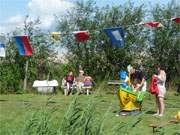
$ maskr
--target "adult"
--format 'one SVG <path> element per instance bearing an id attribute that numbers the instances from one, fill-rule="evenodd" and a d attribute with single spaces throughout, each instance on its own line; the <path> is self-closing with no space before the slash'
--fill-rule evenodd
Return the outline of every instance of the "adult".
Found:
<path id="1" fill-rule="evenodd" d="M 71 70 L 65 78 L 66 82 L 66 88 L 67 92 L 66 90 L 65 95 L 68 95 L 71 91 L 73 84 L 73 83 L 75 79 L 73 75 L 73 73 Z"/>
<path id="2" fill-rule="evenodd" d="M 132 90 L 139 93 L 139 91 L 146 91 L 146 82 L 144 74 L 142 70 L 140 69 L 135 69 L 135 68 L 131 66 L 129 67 L 128 65 L 128 70 L 130 74 L 130 77 Z"/>
<path id="3" fill-rule="evenodd" d="M 82 91 L 82 89 L 84 85 L 84 80 L 85 76 L 84 75 L 84 71 L 83 70 L 79 70 L 79 75 L 76 79 L 77 85 L 77 91 L 79 95 Z"/>
<path id="4" fill-rule="evenodd" d="M 166 91 L 165 83 L 166 81 L 166 74 L 164 70 L 163 71 L 162 67 L 158 66 L 156 68 L 157 72 L 157 76 L 155 73 L 154 77 L 157 77 L 157 83 L 158 91 L 159 91 L 157 95 L 156 96 L 156 108 L 157 112 L 153 115 L 156 116 L 163 116 L 164 114 L 165 106 L 164 99 Z"/>

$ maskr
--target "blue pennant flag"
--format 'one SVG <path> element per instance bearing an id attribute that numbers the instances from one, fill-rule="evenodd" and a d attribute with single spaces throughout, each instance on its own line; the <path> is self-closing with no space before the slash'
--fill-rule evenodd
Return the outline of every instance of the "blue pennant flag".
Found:
<path id="1" fill-rule="evenodd" d="M 104 31 L 109 37 L 113 46 L 120 47 L 124 46 L 124 32 L 122 28 L 120 27 L 116 28 L 110 28 L 104 29 Z"/>

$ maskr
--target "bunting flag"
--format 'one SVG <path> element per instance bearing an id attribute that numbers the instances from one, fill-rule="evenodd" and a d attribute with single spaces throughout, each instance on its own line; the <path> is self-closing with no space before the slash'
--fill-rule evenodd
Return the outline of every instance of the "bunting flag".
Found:
<path id="1" fill-rule="evenodd" d="M 86 31 L 78 31 L 74 32 L 76 40 L 78 41 L 76 42 L 83 42 L 88 40 L 89 38 L 89 33 Z"/>
<path id="2" fill-rule="evenodd" d="M 109 37 L 111 41 L 111 43 L 113 46 L 120 47 L 124 46 L 124 32 L 122 28 L 120 27 L 116 28 L 110 28 L 104 29 L 104 31 Z"/>
<path id="3" fill-rule="evenodd" d="M 139 23 L 139 25 L 143 25 L 150 28 L 163 27 L 163 25 L 159 22 L 150 22 L 142 23 L 143 22 Z"/>
<path id="4" fill-rule="evenodd" d="M 59 40 L 60 38 L 60 32 L 52 32 L 50 33 L 52 38 L 56 40 Z"/>
<path id="5" fill-rule="evenodd" d="M 178 18 L 171 18 L 173 19 L 170 19 L 178 24 L 180 24 L 180 17 L 176 17 Z"/>
<path id="6" fill-rule="evenodd" d="M 0 43 L 0 57 L 5 57 L 5 45 L 2 43 Z"/>
<path id="7" fill-rule="evenodd" d="M 28 37 L 29 36 L 16 36 L 15 38 L 17 47 L 20 55 L 25 56 L 31 56 L 32 54 L 32 48 L 29 42 Z"/>

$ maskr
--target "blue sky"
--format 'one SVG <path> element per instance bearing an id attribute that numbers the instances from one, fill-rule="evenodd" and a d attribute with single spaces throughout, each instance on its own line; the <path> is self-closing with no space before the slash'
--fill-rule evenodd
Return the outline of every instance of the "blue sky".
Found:
<path id="1" fill-rule="evenodd" d="M 27 13 L 27 4 L 29 0 L 0 0 L 0 19 L 1 21 L 10 17 L 17 14 L 22 14 Z"/>
<path id="2" fill-rule="evenodd" d="M 39 17 L 43 20 L 45 20 L 46 21 L 42 22 L 42 28 L 44 28 L 48 29 L 53 25 L 54 21 L 53 14 L 57 13 L 56 12 L 64 14 L 63 13 L 68 9 L 72 7 L 74 3 L 72 3 L 76 0 L 0 0 L 0 33 L 4 33 L 9 32 L 15 28 L 16 27 L 21 27 L 24 18 L 26 14 L 30 15 L 34 20 L 34 18 Z M 157 4 L 157 3 L 161 5 L 164 4 L 166 5 L 167 3 L 171 1 L 172 0 L 132 0 L 134 3 L 138 5 L 139 4 L 146 3 L 147 7 L 148 5 L 152 6 L 153 5 L 149 3 L 151 2 L 155 4 Z M 123 4 L 123 3 L 128 0 L 96 0 L 97 5 L 102 6 L 109 4 L 110 5 L 116 5 Z"/>

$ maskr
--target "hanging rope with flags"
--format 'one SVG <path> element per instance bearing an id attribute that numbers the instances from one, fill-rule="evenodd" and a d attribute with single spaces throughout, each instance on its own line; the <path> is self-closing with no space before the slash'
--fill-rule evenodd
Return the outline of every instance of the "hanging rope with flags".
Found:
<path id="1" fill-rule="evenodd" d="M 164 27 L 160 22 L 144 22 L 146 23 L 141 22 L 140 24 L 139 22 L 139 25 L 143 25 L 147 27 L 151 28 Z"/>
<path id="2" fill-rule="evenodd" d="M 125 44 L 125 33 L 122 27 L 118 27 L 114 28 L 106 28 L 102 30 L 104 31 L 109 38 L 111 42 L 112 45 L 116 47 L 123 47 Z M 31 56 L 33 52 L 32 49 L 32 48 L 29 42 L 28 36 L 24 35 L 25 36 L 15 36 L 16 45 L 18 49 L 20 55 L 23 56 Z M 75 38 L 78 43 L 83 42 L 85 42 L 89 40 L 90 39 L 90 35 L 89 31 L 97 31 L 95 32 L 103 31 L 101 30 L 93 29 L 95 30 L 77 31 L 72 32 Z M 143 26 L 150 28 L 155 28 L 164 27 L 160 22 L 154 21 L 150 21 L 148 22 L 141 22 L 137 24 L 127 25 L 123 26 Z M 69 33 L 53 32 L 50 33 L 51 37 L 55 40 L 59 40 L 60 39 L 60 35 L 69 35 Z M 5 45 L 0 39 L 0 57 L 5 57 Z M 165 19 L 163 20 L 172 21 L 177 24 L 180 24 L 180 17 L 174 17 L 170 19 Z"/>
<path id="3" fill-rule="evenodd" d="M 114 40 L 113 38 L 113 34 L 109 34 L 112 33 L 109 31 L 113 30 L 113 31 L 116 29 L 112 28 L 114 29 L 109 28 L 105 28 L 103 31 L 109 36 L 111 41 L 113 44 L 114 46 L 116 43 L 116 46 L 119 45 L 119 47 L 122 46 L 124 46 L 124 40 L 123 35 L 124 35 L 123 33 L 125 32 L 122 32 L 122 27 L 121 30 L 119 30 L 119 33 L 117 29 L 116 30 L 114 33 Z M 89 40 L 90 36 L 90 35 L 88 31 L 97 31 L 95 28 L 94 30 L 82 31 L 76 31 L 72 32 L 74 35 L 77 42 L 84 42 L 88 40 Z M 140 25 L 150 28 L 154 28 L 165 27 L 160 22 L 154 21 L 151 21 L 147 22 L 141 22 L 137 24 L 127 25 L 123 26 L 125 27 L 126 26 L 130 27 L 128 26 L 142 26 Z M 57 40 L 60 36 L 61 35 L 67 35 L 68 33 L 52 32 L 51 31 L 51 36 L 55 39 Z M 163 19 L 168 21 L 170 20 L 173 21 L 178 24 L 180 24 L 180 18 L 178 17 L 173 17 L 175 18 L 167 19 Z M 121 35 L 121 42 L 118 43 L 115 41 L 119 39 L 117 38 L 120 38 Z M 101 31 L 100 29 L 99 31 Z M 117 37 L 118 35 L 119 37 Z"/>

